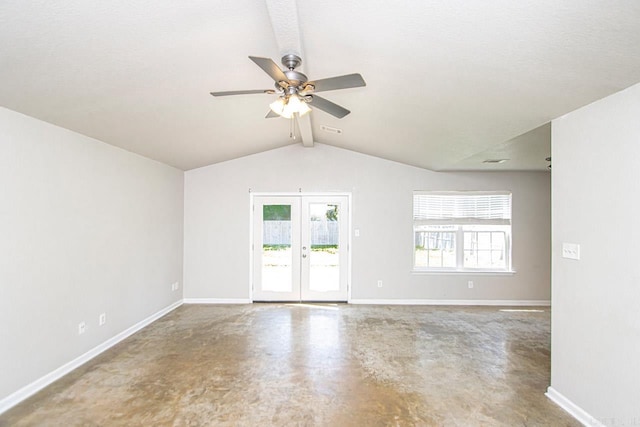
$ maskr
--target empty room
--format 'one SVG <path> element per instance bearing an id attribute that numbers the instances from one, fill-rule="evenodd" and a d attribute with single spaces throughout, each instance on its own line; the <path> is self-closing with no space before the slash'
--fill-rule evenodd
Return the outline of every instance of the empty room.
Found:
<path id="1" fill-rule="evenodd" d="M 506 1 L 309 2 L 301 0 L 53 2 L 6 0 L 0 3 L 0 337 L 0 426 L 640 426 L 640 228 L 635 223 L 640 212 L 640 2 Z"/>

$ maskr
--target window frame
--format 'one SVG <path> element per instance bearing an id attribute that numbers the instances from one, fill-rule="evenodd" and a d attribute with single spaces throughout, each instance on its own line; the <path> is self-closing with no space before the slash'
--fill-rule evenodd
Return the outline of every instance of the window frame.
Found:
<path id="1" fill-rule="evenodd" d="M 512 267 L 512 250 L 513 228 L 512 220 L 513 204 L 512 191 L 414 191 L 412 201 L 413 214 L 412 223 L 412 272 L 420 274 L 491 274 L 495 275 L 506 274 L 511 274 L 515 272 Z M 471 219 L 467 218 L 459 221 L 455 219 L 437 220 L 428 220 L 429 224 L 425 220 L 416 220 L 416 199 L 418 195 L 451 196 L 509 196 L 508 209 L 508 219 L 494 220 Z M 454 226 L 454 230 L 443 229 L 441 233 L 454 233 L 455 237 L 454 247 L 456 263 L 455 267 L 424 267 L 416 265 L 416 234 L 418 227 L 426 225 L 441 225 Z M 505 260 L 505 268 L 464 267 L 464 260 L 465 253 L 464 238 L 464 232 L 481 232 L 486 230 L 465 230 L 465 226 L 485 226 L 489 228 L 486 232 L 505 232 L 504 252 Z M 438 232 L 435 230 L 428 230 L 424 232 Z M 492 225 L 496 226 L 495 230 L 490 229 Z M 508 230 L 504 230 L 504 226 L 508 226 Z"/>

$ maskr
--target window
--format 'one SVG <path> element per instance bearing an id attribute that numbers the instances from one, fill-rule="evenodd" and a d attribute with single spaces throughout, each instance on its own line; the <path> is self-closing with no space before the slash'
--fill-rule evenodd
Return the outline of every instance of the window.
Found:
<path id="1" fill-rule="evenodd" d="M 415 191 L 413 203 L 414 257 L 414 271 L 481 271 L 498 272 L 511 270 L 511 192 L 435 192 Z"/>

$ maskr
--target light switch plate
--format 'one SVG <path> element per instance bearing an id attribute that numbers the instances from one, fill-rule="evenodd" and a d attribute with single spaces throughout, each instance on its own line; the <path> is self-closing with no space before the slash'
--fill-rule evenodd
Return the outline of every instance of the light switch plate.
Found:
<path id="1" fill-rule="evenodd" d="M 571 243 L 563 243 L 562 248 L 562 257 L 565 258 L 569 259 L 580 260 L 580 246 L 579 244 Z"/>

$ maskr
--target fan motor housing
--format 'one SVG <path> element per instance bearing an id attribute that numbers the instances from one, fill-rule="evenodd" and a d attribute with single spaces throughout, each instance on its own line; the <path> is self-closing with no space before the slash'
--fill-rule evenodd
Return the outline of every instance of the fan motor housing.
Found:
<path id="1" fill-rule="evenodd" d="M 292 85 L 297 87 L 307 82 L 308 79 L 307 76 L 302 73 L 292 70 L 286 70 L 288 71 L 284 71 L 285 76 L 288 78 Z"/>

